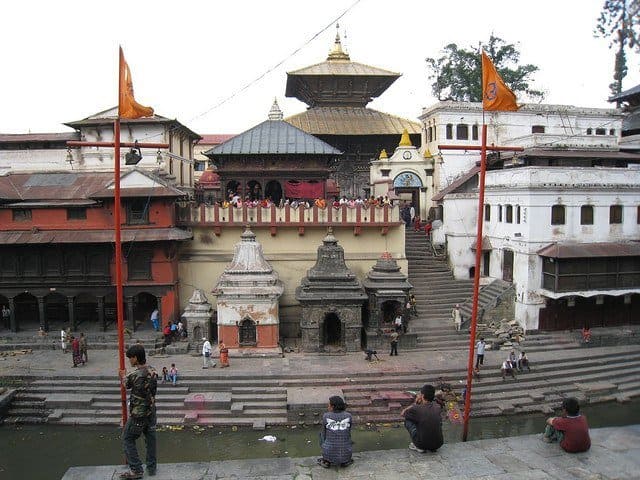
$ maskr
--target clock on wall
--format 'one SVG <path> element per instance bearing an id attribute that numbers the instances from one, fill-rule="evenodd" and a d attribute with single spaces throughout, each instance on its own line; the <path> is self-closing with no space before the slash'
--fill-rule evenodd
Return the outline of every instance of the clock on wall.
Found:
<path id="1" fill-rule="evenodd" d="M 412 155 L 410 151 L 405 151 L 403 154 L 403 158 L 407 160 L 410 159 L 411 159 Z"/>

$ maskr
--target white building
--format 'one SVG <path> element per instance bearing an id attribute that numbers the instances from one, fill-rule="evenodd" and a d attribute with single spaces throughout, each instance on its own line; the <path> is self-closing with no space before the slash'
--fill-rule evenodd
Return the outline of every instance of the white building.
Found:
<path id="1" fill-rule="evenodd" d="M 0 134 L 0 175 L 4 172 L 31 172 L 71 170 L 80 171 L 110 171 L 114 169 L 113 154 L 113 147 L 93 147 L 67 148 L 66 141 L 112 142 L 114 138 L 113 127 L 117 106 L 81 120 L 64 124 L 76 130 L 64 133 Z M 185 191 L 192 192 L 194 184 L 194 145 L 201 137 L 179 122 L 157 115 L 151 117 L 121 121 L 121 142 L 169 143 L 169 148 L 157 149 L 141 149 L 142 158 L 138 164 L 138 168 L 153 170 L 164 170 L 167 179 Z M 125 155 L 130 152 L 128 148 L 121 148 L 121 167 L 126 168 Z"/>
<path id="2" fill-rule="evenodd" d="M 615 110 L 561 107 L 539 105 L 525 108 L 523 112 L 503 112 L 486 115 L 490 144 L 525 146 L 524 152 L 491 155 L 486 179 L 481 274 L 487 280 L 499 278 L 513 282 L 516 288 L 515 318 L 528 329 L 551 329 L 620 324 L 638 321 L 640 308 L 640 154 L 619 152 L 617 144 L 623 116 Z M 470 278 L 474 269 L 478 198 L 478 152 L 454 155 L 446 154 L 443 161 L 435 161 L 434 181 L 445 181 L 446 185 L 432 199 L 437 207 L 434 212 L 443 219 L 443 229 L 434 230 L 434 242 L 446 243 L 451 265 L 457 278 Z M 449 129 L 454 135 L 460 124 L 452 123 L 461 111 L 466 111 L 464 121 L 468 121 L 473 104 L 465 104 L 446 112 L 439 104 L 430 110 L 438 120 L 435 125 L 425 118 L 427 142 L 436 151 L 438 143 L 464 143 L 463 139 L 434 139 L 442 127 L 445 138 Z M 466 163 L 466 170 L 460 173 L 456 162 Z M 479 140 L 467 140 L 468 143 L 479 144 Z M 474 122 L 470 128 L 472 138 Z"/>

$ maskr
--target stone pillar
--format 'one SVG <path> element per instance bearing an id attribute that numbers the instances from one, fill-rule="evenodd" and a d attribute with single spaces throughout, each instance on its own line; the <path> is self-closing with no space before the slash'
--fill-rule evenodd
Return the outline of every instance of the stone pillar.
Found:
<path id="1" fill-rule="evenodd" d="M 13 299 L 13 297 L 9 297 L 8 300 L 9 304 L 8 308 L 10 309 L 10 328 L 12 332 L 16 332 L 19 330 L 18 329 L 15 312 L 15 305 Z"/>
<path id="2" fill-rule="evenodd" d="M 126 301 L 127 309 L 127 316 L 131 325 L 131 330 L 132 332 L 136 331 L 135 321 L 133 311 L 133 297 L 131 296 L 127 296 L 129 297 L 125 297 Z"/>
<path id="3" fill-rule="evenodd" d="M 40 327 L 45 331 L 49 331 L 49 328 L 48 323 L 45 317 L 44 302 L 44 297 L 42 296 L 37 296 L 38 307 L 39 313 L 39 319 Z"/>
<path id="4" fill-rule="evenodd" d="M 68 303 L 68 311 L 69 321 L 72 331 L 76 331 L 75 312 L 74 298 L 73 296 L 69 296 L 67 297 Z"/>
<path id="5" fill-rule="evenodd" d="M 107 328 L 106 323 L 104 308 L 104 298 L 103 296 L 99 296 L 98 298 L 97 296 L 97 305 L 98 321 L 99 325 L 101 325 L 103 331 L 106 331 Z"/>

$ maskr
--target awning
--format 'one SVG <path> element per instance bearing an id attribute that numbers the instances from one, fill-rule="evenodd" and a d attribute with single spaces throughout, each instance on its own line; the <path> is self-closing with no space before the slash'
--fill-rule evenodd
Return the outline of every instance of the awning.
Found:
<path id="1" fill-rule="evenodd" d="M 483 235 L 481 244 L 482 248 L 482 251 L 490 251 L 492 250 L 492 246 L 489 239 L 485 236 L 484 237 Z M 471 250 L 475 251 L 477 247 L 477 242 L 474 242 L 471 246 Z"/>
<path id="2" fill-rule="evenodd" d="M 554 243 L 540 249 L 537 253 L 540 256 L 554 258 L 576 258 L 599 257 L 611 257 L 640 256 L 640 242 L 626 242 L 622 243 L 606 242 L 600 243 L 575 243 L 571 244 L 565 243 Z"/>
<path id="3" fill-rule="evenodd" d="M 50 230 L 48 231 L 20 231 L 0 232 L 0 243 L 7 245 L 37 244 L 80 243 L 108 243 L 115 242 L 115 235 L 113 230 Z M 177 228 L 154 228 L 152 229 L 124 229 L 121 236 L 122 242 L 176 241 L 189 240 L 194 236 L 191 232 Z"/>

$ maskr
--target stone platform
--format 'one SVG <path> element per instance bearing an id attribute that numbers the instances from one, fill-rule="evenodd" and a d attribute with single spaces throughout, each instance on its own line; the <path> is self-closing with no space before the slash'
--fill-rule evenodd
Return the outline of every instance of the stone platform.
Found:
<path id="1" fill-rule="evenodd" d="M 354 465 L 343 469 L 335 468 L 327 470 L 318 466 L 314 457 L 260 459 L 174 464 L 160 464 L 155 477 L 144 477 L 160 480 L 184 479 L 193 480 L 267 479 L 271 480 L 370 479 L 423 479 L 437 478 L 441 480 L 540 480 L 547 479 L 570 480 L 640 479 L 640 425 L 595 429 L 591 431 L 592 447 L 588 453 L 568 454 L 562 451 L 557 444 L 546 444 L 536 435 L 446 444 L 436 453 L 421 454 L 407 449 L 354 453 Z M 126 470 L 121 466 L 100 466 L 96 467 L 73 467 L 64 474 L 63 480 L 116 480 L 119 472 Z"/>

